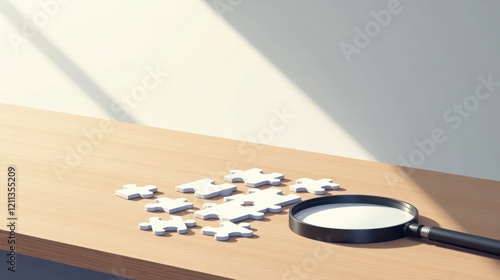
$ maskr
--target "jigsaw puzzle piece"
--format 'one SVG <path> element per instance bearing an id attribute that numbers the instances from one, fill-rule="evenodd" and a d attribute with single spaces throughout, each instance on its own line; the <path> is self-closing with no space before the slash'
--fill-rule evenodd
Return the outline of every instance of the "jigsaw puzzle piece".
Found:
<path id="1" fill-rule="evenodd" d="M 188 220 L 184 221 L 181 217 L 175 216 L 171 216 L 169 220 L 163 220 L 159 217 L 150 217 L 149 222 L 144 222 L 139 224 L 139 229 L 144 230 L 152 230 L 154 234 L 158 236 L 165 235 L 166 231 L 177 231 L 177 233 L 182 234 L 187 233 L 187 227 L 192 227 L 196 226 L 196 221 L 192 220 Z"/>
<path id="2" fill-rule="evenodd" d="M 234 236 L 251 237 L 253 236 L 253 232 L 250 228 L 250 223 L 244 223 L 236 224 L 232 222 L 228 221 L 224 221 L 220 223 L 220 227 L 217 228 L 209 226 L 202 228 L 202 234 L 210 236 L 214 236 L 215 240 L 220 241 L 225 241 Z"/>
<path id="3" fill-rule="evenodd" d="M 152 198 L 154 194 L 154 192 L 157 192 L 157 186 L 153 185 L 148 185 L 140 187 L 135 184 L 125 184 L 122 189 L 118 190 L 115 191 L 115 194 L 120 197 L 130 200 L 130 199 L 142 197 L 143 198 Z"/>
<path id="4" fill-rule="evenodd" d="M 145 205 L 145 209 L 150 212 L 159 211 L 163 211 L 169 213 L 173 213 L 181 211 L 186 210 L 193 207 L 193 203 L 187 202 L 187 199 L 183 198 L 172 199 L 164 197 L 160 197 L 162 198 L 157 198 L 154 203 L 150 203 Z"/>
<path id="5" fill-rule="evenodd" d="M 176 191 L 183 192 L 183 193 L 194 192 L 196 197 L 205 199 L 217 196 L 228 196 L 232 194 L 232 192 L 236 191 L 236 185 L 230 184 L 225 183 L 220 185 L 216 185 L 214 180 L 207 178 L 188 183 L 182 185 L 176 186 Z"/>
<path id="6" fill-rule="evenodd" d="M 229 175 L 226 175 L 224 178 L 225 181 L 232 182 L 245 182 L 245 185 L 249 187 L 257 187 L 268 184 L 271 185 L 280 185 L 283 178 L 284 180 L 284 174 L 274 172 L 270 174 L 264 174 L 262 169 L 257 168 L 253 168 L 244 171 L 240 170 L 231 170 Z"/>
<path id="7" fill-rule="evenodd" d="M 291 194 L 287 195 L 282 195 L 282 190 L 274 188 L 264 190 L 254 189 L 250 189 L 247 194 L 240 194 L 227 197 L 223 200 L 226 202 L 220 204 L 210 203 L 206 203 L 203 209 L 195 212 L 195 217 L 203 219 L 217 218 L 224 221 L 236 222 L 247 219 L 254 219 L 258 220 L 263 219 L 264 213 L 269 212 L 278 213 L 276 212 L 281 212 L 282 207 L 290 204 L 294 204 L 301 201 L 301 196 Z"/>
<path id="8" fill-rule="evenodd" d="M 244 204 L 239 201 L 232 201 L 219 204 L 213 203 L 205 203 L 202 210 L 195 211 L 195 217 L 202 219 L 219 219 L 225 221 L 237 222 L 243 220 L 248 219 L 252 219 L 259 220 L 264 218 L 264 213 L 255 210 L 250 207 L 245 207 Z"/>
<path id="9" fill-rule="evenodd" d="M 292 194 L 284 195 L 282 194 L 282 190 L 274 188 L 270 188 L 265 190 L 253 189 L 248 190 L 248 194 L 246 195 L 241 194 L 228 197 L 225 198 L 224 201 L 238 201 L 242 204 L 247 205 L 253 205 L 245 208 L 252 208 L 260 212 L 271 212 L 276 213 L 281 212 L 282 205 L 284 206 L 297 203 L 301 201 L 301 196 Z"/>
<path id="10" fill-rule="evenodd" d="M 326 178 L 318 180 L 314 180 L 309 178 L 302 178 L 297 180 L 296 181 L 296 185 L 291 185 L 290 190 L 294 192 L 308 192 L 317 195 L 324 194 L 326 190 L 338 190 L 341 185 L 334 183 L 332 179 Z"/>

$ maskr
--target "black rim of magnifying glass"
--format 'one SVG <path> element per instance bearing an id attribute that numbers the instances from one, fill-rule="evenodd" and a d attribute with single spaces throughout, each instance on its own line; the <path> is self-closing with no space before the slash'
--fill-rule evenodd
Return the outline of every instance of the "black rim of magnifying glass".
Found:
<path id="1" fill-rule="evenodd" d="M 300 202 L 291 208 L 289 216 L 289 226 L 292 231 L 302 236 L 313 239 L 323 241 L 337 243 L 371 243 L 388 241 L 402 238 L 406 236 L 405 229 L 409 224 L 418 222 L 418 209 L 412 205 L 406 202 L 390 198 L 384 197 L 365 195 L 335 195 L 310 199 Z M 318 206 L 332 204 L 340 204 L 343 203 L 360 203 L 386 206 L 395 208 L 406 212 L 413 216 L 412 219 L 403 223 L 388 227 L 369 229 L 340 229 L 323 227 L 309 224 L 297 219 L 295 215 L 305 209 Z"/>

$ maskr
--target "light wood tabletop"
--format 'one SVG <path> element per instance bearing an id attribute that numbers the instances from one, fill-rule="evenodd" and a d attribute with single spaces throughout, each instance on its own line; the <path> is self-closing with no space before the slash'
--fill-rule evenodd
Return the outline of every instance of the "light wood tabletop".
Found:
<path id="1" fill-rule="evenodd" d="M 326 195 L 349 194 L 365 194 L 391 197 L 409 202 L 420 210 L 420 223 L 431 226 L 436 225 L 500 240 L 500 182 L 422 170 L 407 170 L 394 165 L 378 163 L 212 137 L 9 105 L 0 105 L 0 170 L 1 186 L 0 216 L 5 220 L 0 223 L 0 244 L 2 250 L 9 250 L 8 206 L 7 189 L 8 166 L 16 167 L 16 253 L 24 254 L 135 279 L 462 279 L 500 279 L 500 260 L 493 256 L 445 246 L 410 238 L 381 243 L 352 245 L 327 243 L 301 237 L 288 228 L 289 205 L 280 213 L 266 213 L 264 220 L 246 220 L 254 231 L 253 238 L 232 238 L 224 243 L 201 233 L 202 226 L 218 226 L 219 221 L 196 219 L 194 214 L 206 201 L 221 203 L 223 198 L 204 199 L 175 191 L 175 186 L 204 178 L 213 178 L 219 185 L 230 169 L 262 168 L 265 172 L 282 172 L 286 177 L 278 188 L 289 194 L 289 186 L 300 178 L 331 178 L 342 186 L 338 191 L 327 191 Z M 144 206 L 150 199 L 125 200 L 115 195 L 115 191 L 128 183 L 158 185 L 156 197 L 185 198 L 194 203 L 194 208 L 174 214 L 197 221 L 197 226 L 189 229 L 187 234 L 168 233 L 164 236 L 155 236 L 152 232 L 138 230 L 138 224 L 156 215 L 168 220 L 169 214 L 145 212 Z M 249 188 L 237 182 L 237 193 L 245 193 Z M 303 201 L 318 196 L 300 192 Z M 0 269 L 7 269 L 7 264 L 1 263 Z"/>

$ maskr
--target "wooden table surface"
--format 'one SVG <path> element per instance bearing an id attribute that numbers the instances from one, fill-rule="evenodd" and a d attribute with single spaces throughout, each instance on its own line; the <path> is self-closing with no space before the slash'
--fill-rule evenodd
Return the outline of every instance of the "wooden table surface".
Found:
<path id="1" fill-rule="evenodd" d="M 397 166 L 205 136 L 8 105 L 0 105 L 0 169 L 1 187 L 0 216 L 7 220 L 7 166 L 14 165 L 17 170 L 17 253 L 25 254 L 135 279 L 450 279 L 500 279 L 500 259 L 489 255 L 441 246 L 417 239 L 407 238 L 384 243 L 351 245 L 325 243 L 298 236 L 288 228 L 288 206 L 280 214 L 266 214 L 264 220 L 250 222 L 255 234 L 253 238 L 234 238 L 227 242 L 220 242 L 201 234 L 201 226 L 218 226 L 218 221 L 196 219 L 193 213 L 208 201 L 191 195 L 175 192 L 175 186 L 210 176 L 219 184 L 230 169 L 262 168 L 265 172 L 284 172 L 286 180 L 278 187 L 286 194 L 290 193 L 288 187 L 298 178 L 333 178 L 343 189 L 329 192 L 325 195 L 348 194 L 365 194 L 386 196 L 410 202 L 419 209 L 421 224 L 436 225 L 500 240 L 500 182 L 421 170 L 403 170 Z M 124 200 L 113 193 L 127 183 L 158 185 L 158 197 L 185 197 L 194 203 L 194 208 L 176 214 L 197 221 L 197 226 L 184 235 L 174 233 L 161 237 L 138 229 L 138 224 L 153 216 L 170 217 L 165 213 L 147 213 L 143 206 L 153 201 L 145 199 Z M 0 224 L 0 249 L 8 250 L 6 220 Z M 237 183 L 239 194 L 249 190 L 241 183 Z M 303 200 L 315 196 L 301 193 Z M 222 199 L 210 199 L 218 203 Z"/>

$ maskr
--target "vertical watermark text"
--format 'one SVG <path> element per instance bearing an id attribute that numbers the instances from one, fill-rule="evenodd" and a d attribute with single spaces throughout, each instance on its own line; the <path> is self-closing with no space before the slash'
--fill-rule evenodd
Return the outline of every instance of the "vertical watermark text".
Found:
<path id="1" fill-rule="evenodd" d="M 8 212 L 7 221 L 7 228 L 9 233 L 6 241 L 8 245 L 7 256 L 7 261 L 8 267 L 7 269 L 11 272 L 16 272 L 17 259 L 16 248 L 16 231 L 18 227 L 17 209 L 17 191 L 18 185 L 17 174 L 17 170 L 15 166 L 10 165 L 7 169 L 7 214 Z"/>

